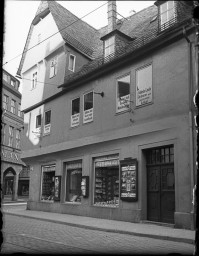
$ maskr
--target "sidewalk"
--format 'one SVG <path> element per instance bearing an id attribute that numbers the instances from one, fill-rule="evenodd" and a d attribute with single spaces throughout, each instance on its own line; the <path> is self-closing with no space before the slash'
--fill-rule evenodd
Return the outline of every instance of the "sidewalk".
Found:
<path id="1" fill-rule="evenodd" d="M 2 205 L 2 210 L 3 214 L 7 214 L 12 215 L 19 216 L 46 221 L 67 225 L 89 229 L 99 230 L 109 232 L 113 232 L 123 234 L 127 234 L 137 236 L 166 240 L 178 242 L 182 242 L 191 244 L 195 244 L 195 231 L 179 229 L 175 229 L 175 228 L 146 223 L 135 223 L 120 221 L 103 219 L 88 217 L 72 215 L 56 213 L 38 211 L 26 210 L 26 206 L 19 210 L 15 209 L 6 205 Z"/>

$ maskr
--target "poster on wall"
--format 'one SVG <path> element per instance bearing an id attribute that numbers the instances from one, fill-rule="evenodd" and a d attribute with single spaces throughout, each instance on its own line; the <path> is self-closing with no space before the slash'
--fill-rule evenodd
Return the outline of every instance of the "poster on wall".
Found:
<path id="1" fill-rule="evenodd" d="M 124 201 L 130 201 L 134 202 L 138 200 L 138 189 L 137 164 L 137 159 L 127 159 L 129 160 L 124 160 L 120 161 L 121 181 L 120 195 L 120 199 Z"/>
<path id="2" fill-rule="evenodd" d="M 54 201 L 60 201 L 60 197 L 61 185 L 61 176 L 55 176 L 54 187 Z"/>
<path id="3" fill-rule="evenodd" d="M 149 65 L 145 67 L 136 71 L 136 106 L 142 106 L 148 104 L 152 102 L 152 65 Z"/>

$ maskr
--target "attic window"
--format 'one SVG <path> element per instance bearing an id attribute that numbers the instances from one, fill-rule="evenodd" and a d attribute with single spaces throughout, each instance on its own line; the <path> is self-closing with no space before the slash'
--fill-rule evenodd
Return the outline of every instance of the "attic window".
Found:
<path id="1" fill-rule="evenodd" d="M 104 45 L 104 57 L 106 57 L 113 53 L 114 53 L 115 49 L 115 36 L 110 37 L 109 39 L 105 40 Z"/>
<path id="2" fill-rule="evenodd" d="M 68 69 L 74 72 L 75 70 L 75 56 L 71 54 L 70 53 L 69 60 L 69 65 Z"/>
<path id="3" fill-rule="evenodd" d="M 168 1 L 166 2 L 161 5 L 160 6 L 160 18 L 161 30 L 167 29 L 166 28 L 166 22 L 168 25 L 168 22 L 172 22 L 172 21 L 175 17 L 174 1 Z"/>

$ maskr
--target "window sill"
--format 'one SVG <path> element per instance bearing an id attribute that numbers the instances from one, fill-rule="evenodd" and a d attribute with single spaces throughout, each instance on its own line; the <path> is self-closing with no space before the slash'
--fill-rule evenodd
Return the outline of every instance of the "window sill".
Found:
<path id="1" fill-rule="evenodd" d="M 115 115 L 116 116 L 122 114 L 127 113 L 131 111 L 131 109 L 127 109 L 129 110 L 125 110 L 120 112 L 116 112 Z"/>
<path id="2" fill-rule="evenodd" d="M 99 205 L 93 204 L 94 207 L 98 207 L 109 208 L 119 208 L 119 205 L 107 205 L 109 204 L 105 205 Z"/>
<path id="3" fill-rule="evenodd" d="M 54 200 L 40 200 L 40 202 L 45 203 L 54 203 Z"/>
<path id="4" fill-rule="evenodd" d="M 66 201 L 63 203 L 61 204 L 65 204 L 76 205 L 81 205 L 81 202 L 74 202 Z"/>
<path id="5" fill-rule="evenodd" d="M 154 102 L 150 102 L 139 106 L 136 106 L 135 109 L 137 109 L 148 106 L 154 104 Z"/>

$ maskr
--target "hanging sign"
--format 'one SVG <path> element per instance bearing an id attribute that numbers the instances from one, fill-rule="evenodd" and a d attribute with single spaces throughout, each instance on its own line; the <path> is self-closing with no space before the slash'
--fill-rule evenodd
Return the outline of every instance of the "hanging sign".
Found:
<path id="1" fill-rule="evenodd" d="M 61 176 L 55 176 L 54 187 L 54 201 L 60 201 L 60 197 L 61 185 Z"/>
<path id="2" fill-rule="evenodd" d="M 132 201 L 134 202 L 138 200 L 138 189 L 137 164 L 137 160 L 135 159 L 127 159 L 129 160 L 124 160 L 120 161 L 121 180 L 120 197 L 121 200 L 128 201 Z"/>

